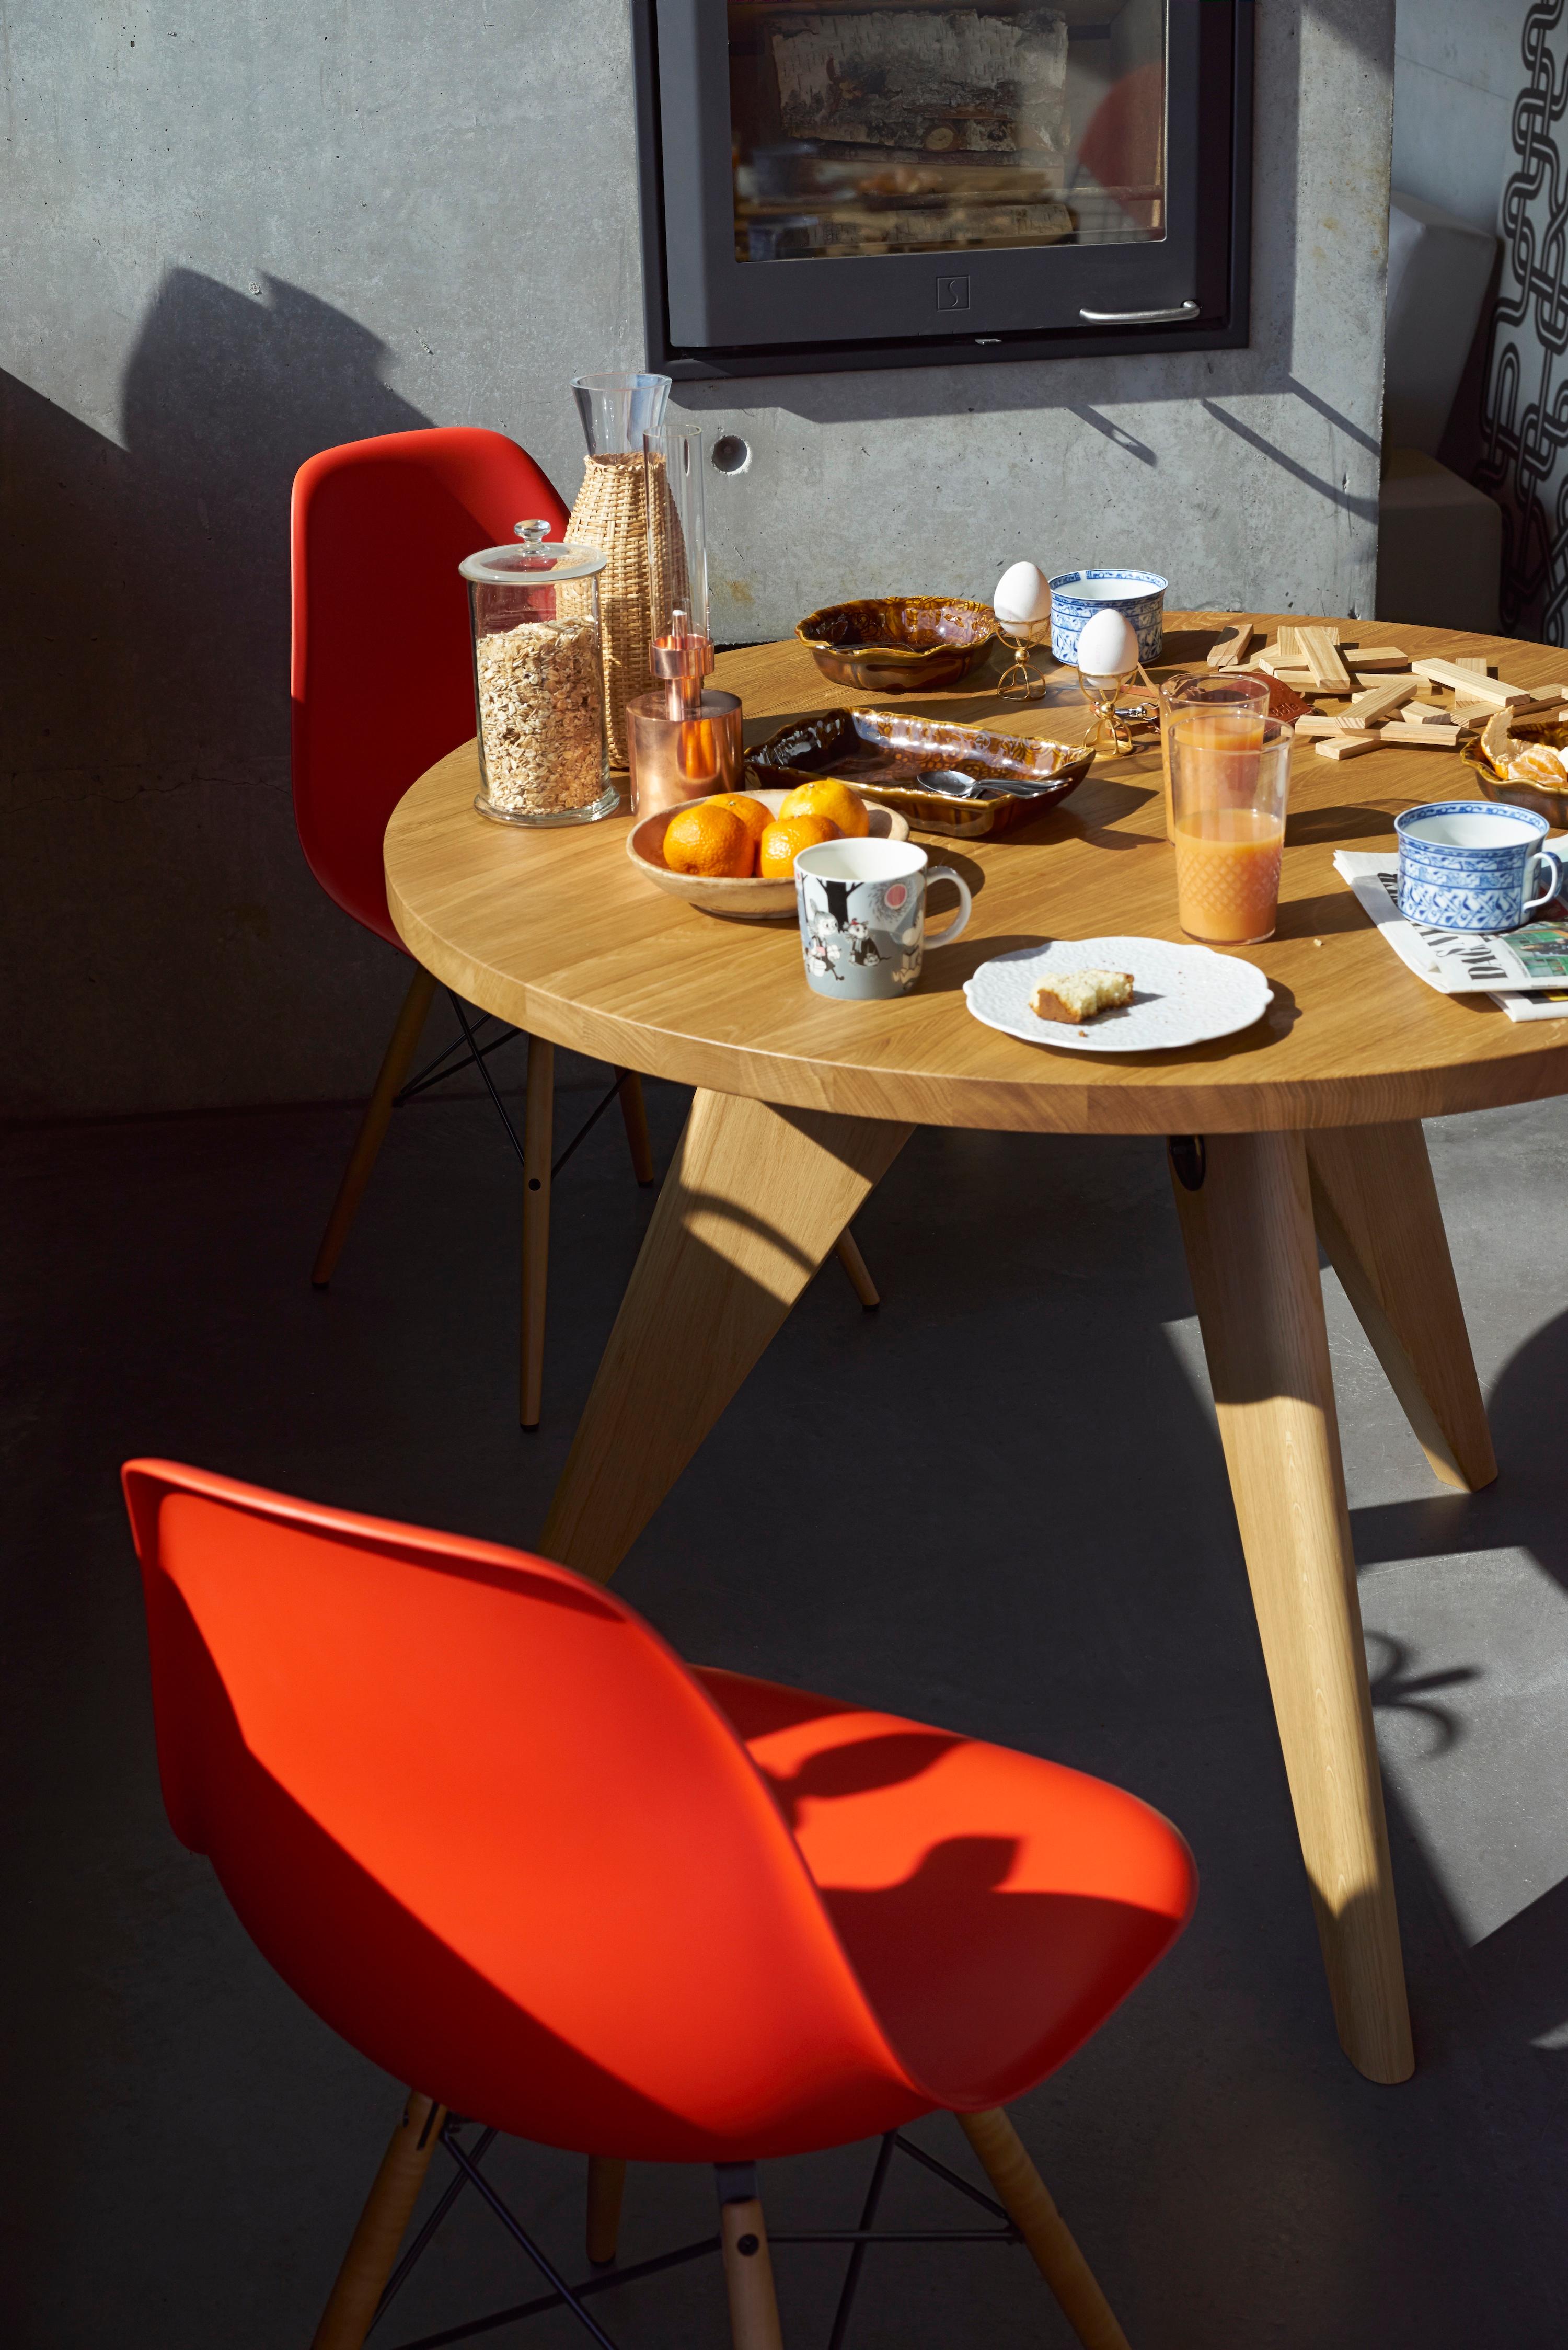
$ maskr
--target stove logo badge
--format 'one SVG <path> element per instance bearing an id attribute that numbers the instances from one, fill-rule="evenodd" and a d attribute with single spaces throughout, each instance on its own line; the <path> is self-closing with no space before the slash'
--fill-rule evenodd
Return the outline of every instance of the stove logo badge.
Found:
<path id="1" fill-rule="evenodd" d="M 940 312 L 967 311 L 971 306 L 970 278 L 968 275 L 956 276 L 938 276 L 936 279 L 936 307 Z"/>

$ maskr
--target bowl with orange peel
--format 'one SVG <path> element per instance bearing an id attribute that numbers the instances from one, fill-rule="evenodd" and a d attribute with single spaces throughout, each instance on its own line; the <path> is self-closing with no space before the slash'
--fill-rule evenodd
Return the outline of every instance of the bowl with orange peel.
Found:
<path id="1" fill-rule="evenodd" d="M 844 783 L 818 781 L 796 787 L 712 795 L 651 814 L 634 825 L 627 841 L 627 856 L 644 879 L 703 912 L 744 921 L 794 920 L 796 910 L 794 858 L 801 848 L 840 837 L 872 837 L 901 841 L 909 837 L 909 823 L 898 812 L 869 803 Z"/>

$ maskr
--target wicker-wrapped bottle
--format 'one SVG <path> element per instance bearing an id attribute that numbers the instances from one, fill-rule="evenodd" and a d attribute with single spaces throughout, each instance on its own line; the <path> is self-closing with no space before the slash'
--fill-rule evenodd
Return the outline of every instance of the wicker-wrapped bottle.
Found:
<path id="1" fill-rule="evenodd" d="M 622 770 L 628 766 L 627 701 L 649 688 L 650 629 L 643 436 L 661 427 L 671 380 L 662 375 L 619 373 L 579 376 L 572 381 L 587 446 L 584 477 L 567 527 L 571 542 L 599 546 L 607 559 L 599 583 L 607 729 L 610 767 Z"/>

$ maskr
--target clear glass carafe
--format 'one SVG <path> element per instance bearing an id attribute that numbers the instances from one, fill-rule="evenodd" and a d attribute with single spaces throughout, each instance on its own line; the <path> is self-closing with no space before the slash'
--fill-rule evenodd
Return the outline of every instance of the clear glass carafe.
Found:
<path id="1" fill-rule="evenodd" d="M 715 662 L 709 618 L 702 436 L 700 429 L 668 425 L 644 435 L 647 555 L 650 636 L 649 660 L 654 690 L 631 698 L 626 705 L 632 809 L 639 814 L 742 785 L 743 764 L 742 718 L 739 698 L 704 683 Z"/>
<path id="2" fill-rule="evenodd" d="M 607 558 L 598 547 L 566 542 L 546 546 L 547 522 L 524 521 L 515 525 L 522 546 L 483 549 L 459 565 L 469 594 L 482 789 L 473 805 L 494 820 L 515 825 L 557 826 L 590 822 L 614 812 L 620 796 L 609 778 L 605 718 L 599 577 Z"/>

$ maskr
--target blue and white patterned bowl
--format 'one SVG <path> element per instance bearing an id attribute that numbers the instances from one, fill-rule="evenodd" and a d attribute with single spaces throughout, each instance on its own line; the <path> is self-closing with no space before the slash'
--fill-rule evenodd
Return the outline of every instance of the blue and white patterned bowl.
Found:
<path id="1" fill-rule="evenodd" d="M 1546 818 L 1529 809 L 1453 799 L 1407 810 L 1395 820 L 1398 845 L 1398 906 L 1406 919 L 1426 928 L 1453 932 L 1498 932 L 1517 929 L 1553 896 L 1561 879 L 1557 858 L 1541 847 L 1549 827 Z"/>
<path id="2" fill-rule="evenodd" d="M 1075 666 L 1078 637 L 1085 625 L 1096 613 L 1108 608 L 1120 611 L 1137 634 L 1140 659 L 1147 664 L 1158 660 L 1162 650 L 1164 597 L 1169 584 L 1163 577 L 1144 571 L 1087 568 L 1062 574 L 1050 579 L 1053 657 L 1060 663 Z"/>

